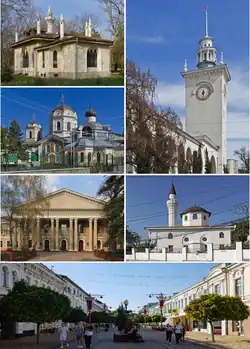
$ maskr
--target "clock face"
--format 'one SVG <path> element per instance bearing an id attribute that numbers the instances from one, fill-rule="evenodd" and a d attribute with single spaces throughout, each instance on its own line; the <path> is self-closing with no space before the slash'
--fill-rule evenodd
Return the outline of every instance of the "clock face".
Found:
<path id="1" fill-rule="evenodd" d="M 209 87 L 211 86 L 204 84 L 200 84 L 202 85 L 199 85 L 196 91 L 196 97 L 200 100 L 204 100 L 208 99 L 212 92 L 212 87 Z"/>

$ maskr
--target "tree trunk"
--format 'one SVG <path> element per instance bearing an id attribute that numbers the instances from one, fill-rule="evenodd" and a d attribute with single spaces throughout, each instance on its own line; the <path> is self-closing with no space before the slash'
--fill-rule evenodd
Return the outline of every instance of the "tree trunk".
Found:
<path id="1" fill-rule="evenodd" d="M 39 344 L 40 338 L 40 323 L 37 323 L 37 344 Z"/>
<path id="2" fill-rule="evenodd" d="M 215 342 L 214 333 L 214 327 L 213 322 L 209 322 L 209 323 L 211 327 L 212 343 L 213 342 L 214 343 Z"/>

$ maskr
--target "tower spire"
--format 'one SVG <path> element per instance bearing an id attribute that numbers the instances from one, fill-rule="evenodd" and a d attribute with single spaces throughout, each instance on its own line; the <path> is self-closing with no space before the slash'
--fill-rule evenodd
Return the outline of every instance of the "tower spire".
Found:
<path id="1" fill-rule="evenodd" d="M 62 97 L 61 95 L 62 100 L 62 104 L 64 104 L 64 94 L 62 92 Z"/>
<path id="2" fill-rule="evenodd" d="M 34 111 L 33 113 L 33 116 L 32 117 L 34 122 L 36 119 L 36 115 Z"/>
<path id="3" fill-rule="evenodd" d="M 208 37 L 208 8 L 206 5 L 205 9 L 206 15 L 206 23 L 205 36 Z"/>

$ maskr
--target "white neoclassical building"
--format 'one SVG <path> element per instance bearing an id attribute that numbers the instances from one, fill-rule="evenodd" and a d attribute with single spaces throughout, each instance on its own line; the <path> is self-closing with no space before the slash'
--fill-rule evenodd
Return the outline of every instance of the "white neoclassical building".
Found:
<path id="1" fill-rule="evenodd" d="M 179 321 L 183 322 L 188 329 L 192 331 L 198 331 L 211 333 L 211 328 L 209 324 L 194 320 L 187 317 L 185 313 L 185 308 L 192 300 L 200 297 L 201 295 L 215 293 L 222 295 L 236 296 L 240 296 L 243 302 L 250 308 L 250 263 L 230 263 L 228 264 L 219 264 L 212 268 L 208 274 L 199 282 L 187 288 L 166 297 L 166 299 L 163 310 L 163 314 L 166 319 L 165 323 L 175 324 Z M 250 317 L 242 322 L 237 323 L 236 321 L 217 321 L 214 323 L 215 333 L 223 335 L 248 335 L 250 332 Z M 160 314 L 159 303 L 155 303 L 147 306 L 149 315 Z M 169 293 L 165 289 L 164 293 Z"/>
<path id="2" fill-rule="evenodd" d="M 79 307 L 86 313 L 88 312 L 87 307 L 87 302 L 88 292 L 84 290 L 72 280 L 71 280 L 69 276 L 57 274 L 46 266 L 40 263 L 1 263 L 0 268 L 0 297 L 2 297 L 8 293 L 8 291 L 12 289 L 16 281 L 25 280 L 30 285 L 35 285 L 35 286 L 48 288 L 68 297 L 70 301 L 71 307 L 75 308 Z M 19 336 L 31 335 L 36 333 L 36 324 L 32 323 L 20 323 L 15 323 L 12 334 L 8 331 L 8 335 Z M 92 311 L 104 312 L 104 303 L 93 297 Z M 43 327 L 50 327 L 54 328 L 59 327 L 60 321 L 52 324 L 43 324 Z M 5 331 L 3 327 L 1 331 Z"/>
<path id="3" fill-rule="evenodd" d="M 172 167 L 171 173 L 178 173 L 178 158 L 181 162 L 185 161 L 191 169 L 194 156 L 200 149 L 203 161 L 203 166 L 202 173 L 205 173 L 205 161 L 207 152 L 211 167 L 211 173 L 224 173 L 224 168 L 227 167 L 229 173 L 238 173 L 238 165 L 236 160 L 231 159 L 227 159 L 227 115 L 228 93 L 228 84 L 231 79 L 230 73 L 222 52 L 219 60 L 217 57 L 217 50 L 214 44 L 214 38 L 208 34 L 208 13 L 206 9 L 206 24 L 205 35 L 199 40 L 199 47 L 196 51 L 197 59 L 196 69 L 188 69 L 187 59 L 185 60 L 183 72 L 181 74 L 184 80 L 185 88 L 185 125 L 182 129 L 177 127 L 173 136 L 176 142 L 176 149 L 175 156 L 177 159 L 175 166 Z M 127 172 L 136 172 L 136 168 L 132 168 L 129 164 Z"/>
<path id="4" fill-rule="evenodd" d="M 45 19 L 45 29 L 38 13 L 37 15 L 37 24 L 35 28 L 29 28 L 20 36 L 16 32 L 15 41 L 11 46 L 14 50 L 14 70 L 15 74 L 51 78 L 69 78 L 74 79 L 95 76 L 109 76 L 111 73 L 111 47 L 114 43 L 109 40 L 103 40 L 100 36 L 93 28 L 92 22 L 90 18 L 85 24 L 85 32 L 66 32 L 65 27 L 64 15 L 60 15 L 59 24 L 50 7 L 47 15 Z"/>
<path id="5" fill-rule="evenodd" d="M 176 189 L 172 183 L 169 194 L 169 198 L 166 203 L 168 211 L 168 226 L 145 227 L 150 241 L 156 243 L 156 247 L 152 250 L 146 248 L 144 252 L 133 247 L 131 251 L 127 250 L 126 261 L 214 261 L 218 262 L 241 261 L 250 261 L 250 234 L 247 242 L 243 243 L 240 241 L 232 245 L 232 231 L 237 227 L 230 225 L 210 225 L 209 221 L 212 213 L 202 207 L 194 206 L 188 208 L 180 213 L 182 222 L 180 226 L 177 219 L 178 211 L 178 203 Z"/>

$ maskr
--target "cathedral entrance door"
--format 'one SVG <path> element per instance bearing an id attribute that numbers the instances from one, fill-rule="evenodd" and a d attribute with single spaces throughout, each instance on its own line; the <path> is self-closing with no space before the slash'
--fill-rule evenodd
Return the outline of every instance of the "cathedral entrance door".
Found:
<path id="1" fill-rule="evenodd" d="M 84 247 L 84 245 L 83 240 L 79 240 L 79 251 L 83 251 Z"/>
<path id="2" fill-rule="evenodd" d="M 50 251 L 50 245 L 49 247 L 50 243 L 49 240 L 45 240 L 44 243 L 44 250 L 46 251 Z"/>
<path id="3" fill-rule="evenodd" d="M 66 240 L 62 240 L 61 243 L 61 249 L 62 251 L 66 251 L 67 249 L 67 247 Z"/>

